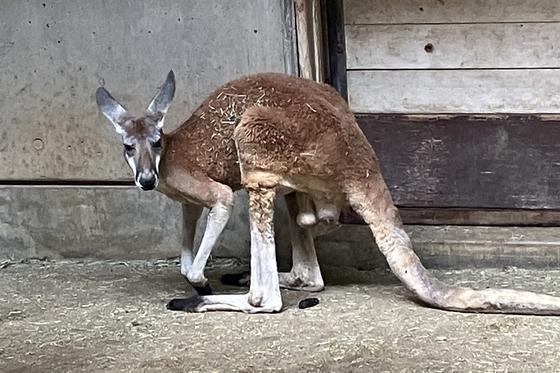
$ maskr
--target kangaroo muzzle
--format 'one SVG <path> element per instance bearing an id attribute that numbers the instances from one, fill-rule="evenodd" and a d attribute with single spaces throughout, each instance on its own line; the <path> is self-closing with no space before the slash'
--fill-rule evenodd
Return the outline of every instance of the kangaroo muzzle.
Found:
<path id="1" fill-rule="evenodd" d="M 136 184 L 143 190 L 152 190 L 156 188 L 159 180 L 157 173 L 150 170 L 143 170 L 137 175 L 136 180 Z"/>

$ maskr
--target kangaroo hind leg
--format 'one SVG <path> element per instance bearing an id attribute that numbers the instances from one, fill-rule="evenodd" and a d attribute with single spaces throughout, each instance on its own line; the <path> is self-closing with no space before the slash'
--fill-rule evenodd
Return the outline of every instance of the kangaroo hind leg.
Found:
<path id="1" fill-rule="evenodd" d="M 317 258 L 312 231 L 313 228 L 302 227 L 298 223 L 298 213 L 300 210 L 301 197 L 297 197 L 302 193 L 297 192 L 286 195 L 286 201 L 288 208 L 290 223 L 290 235 L 292 247 L 292 268 L 290 272 L 279 274 L 279 281 L 281 287 L 294 290 L 315 291 L 320 291 L 324 289 L 324 283 Z"/>

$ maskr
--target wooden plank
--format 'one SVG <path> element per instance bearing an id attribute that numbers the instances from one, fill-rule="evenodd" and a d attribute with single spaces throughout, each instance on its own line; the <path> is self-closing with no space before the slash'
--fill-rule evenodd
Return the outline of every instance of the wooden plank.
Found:
<path id="1" fill-rule="evenodd" d="M 296 22 L 294 0 L 282 0 L 283 19 L 282 26 L 283 43 L 285 72 L 291 75 L 298 75 L 298 63 L 297 40 Z"/>
<path id="2" fill-rule="evenodd" d="M 345 0 L 345 24 L 391 24 L 414 23 L 470 23 L 493 22 L 527 22 L 560 21 L 560 2 L 553 0 L 496 0 L 492 1 L 434 0 Z"/>
<path id="3" fill-rule="evenodd" d="M 341 95 L 346 100 L 348 99 L 347 88 L 346 54 L 345 35 L 345 27 L 343 21 L 343 0 L 330 0 L 325 3 L 327 36 L 328 66 L 328 83 L 332 85 Z"/>
<path id="4" fill-rule="evenodd" d="M 400 70 L 348 71 L 348 89 L 350 105 L 353 111 L 363 113 L 513 113 L 560 113 L 560 70 L 525 70 L 514 69 L 510 70 Z"/>
<path id="5" fill-rule="evenodd" d="M 311 15 L 313 30 L 313 50 L 314 64 L 316 68 L 315 76 L 314 80 L 324 82 L 325 80 L 326 66 L 324 46 L 324 29 L 322 23 L 322 6 L 320 0 L 311 0 Z"/>
<path id="6" fill-rule="evenodd" d="M 283 34 L 282 1 L 258 1 L 249 6 L 243 1 L 217 1 L 173 0 L 144 2 L 140 5 L 133 1 L 76 0 L 55 2 L 0 1 L 0 113 L 0 180 L 83 179 L 114 180 L 131 179 L 130 171 L 123 159 L 121 142 L 109 123 L 98 114 L 94 96 L 96 88 L 103 84 L 134 113 L 141 113 L 171 68 L 177 75 L 177 92 L 166 122 L 167 132 L 178 125 L 217 86 L 241 75 L 263 71 L 285 71 Z"/>
<path id="7" fill-rule="evenodd" d="M 548 68 L 560 66 L 560 51 L 557 47 L 557 42 L 560 38 L 560 23 L 503 24 L 392 25 L 364 25 L 346 26 L 347 64 L 349 69 L 436 69 L 440 68 L 451 69 L 476 68 Z"/>
<path id="8" fill-rule="evenodd" d="M 560 211 L 552 210 L 524 210 L 502 209 L 476 209 L 454 208 L 425 208 L 399 207 L 401 217 L 406 224 L 431 225 L 473 225 L 496 226 L 560 226 Z M 358 214 L 351 210 L 342 212 L 340 221 L 344 224 L 364 224 L 363 220 Z"/>
<path id="9" fill-rule="evenodd" d="M 299 64 L 300 76 L 317 81 L 324 81 L 324 57 L 320 11 L 320 0 L 314 0 L 308 1 L 304 0 L 295 0 L 295 6 L 297 33 L 298 59 Z"/>
<path id="10" fill-rule="evenodd" d="M 396 204 L 408 207 L 504 208 L 521 209 L 560 209 L 560 121 L 536 116 L 510 115 L 484 117 L 462 116 L 414 116 L 381 114 L 357 115 L 358 122 L 379 157 L 383 173 Z"/>

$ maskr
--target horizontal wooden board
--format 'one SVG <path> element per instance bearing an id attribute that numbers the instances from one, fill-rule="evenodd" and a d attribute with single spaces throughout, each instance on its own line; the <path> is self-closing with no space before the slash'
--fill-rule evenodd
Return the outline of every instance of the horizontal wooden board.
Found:
<path id="1" fill-rule="evenodd" d="M 560 113 L 560 70 L 545 70 L 514 69 L 510 70 L 388 70 L 348 71 L 348 91 L 350 105 L 353 111 L 363 113 L 515 113 Z"/>
<path id="2" fill-rule="evenodd" d="M 557 46 L 560 39 L 560 23 L 549 23 L 507 24 L 498 24 L 390 25 L 351 25 L 346 27 L 347 65 L 349 69 L 431 69 L 444 68 L 448 69 L 477 68 L 548 68 L 560 66 L 560 50 Z"/>
<path id="3" fill-rule="evenodd" d="M 406 224 L 429 225 L 473 225 L 496 226 L 560 226 L 560 211 L 554 210 L 524 210 L 502 209 L 479 209 L 457 208 L 426 208 L 400 207 L 399 209 L 402 220 Z M 363 220 L 355 211 L 350 210 L 342 212 L 340 221 L 344 224 L 364 224 Z"/>
<path id="4" fill-rule="evenodd" d="M 378 155 L 385 178 L 396 204 L 407 207 L 503 208 L 520 209 L 560 209 L 560 120 L 544 120 L 536 116 L 510 115 L 484 117 L 458 116 L 419 117 L 402 115 L 357 115 L 359 124 Z"/>
<path id="5" fill-rule="evenodd" d="M 344 0 L 345 24 L 391 24 L 414 23 L 469 23 L 492 22 L 525 22 L 560 21 L 560 2 L 553 0 L 496 0 L 492 1 L 436 0 Z"/>

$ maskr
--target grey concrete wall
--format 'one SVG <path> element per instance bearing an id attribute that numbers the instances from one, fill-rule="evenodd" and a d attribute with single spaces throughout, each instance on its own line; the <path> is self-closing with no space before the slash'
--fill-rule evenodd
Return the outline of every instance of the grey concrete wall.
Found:
<path id="1" fill-rule="evenodd" d="M 99 85 L 104 85 L 133 112 L 143 110 L 170 69 L 175 69 L 178 82 L 177 94 L 169 113 L 168 130 L 176 126 L 217 86 L 241 75 L 264 71 L 286 71 L 284 17 L 283 0 L 232 1 L 162 0 L 33 0 L 29 1 L 8 0 L 0 2 L 0 162 L 0 179 L 65 179 L 112 180 L 129 178 L 129 172 L 122 160 L 120 143 L 109 124 L 102 120 L 95 105 L 94 92 Z"/>
<path id="2" fill-rule="evenodd" d="M 133 189 L 95 187 L 63 188 L 53 186 L 52 180 L 92 180 L 106 182 L 130 179 L 130 172 L 122 158 L 122 147 L 110 124 L 99 115 L 94 98 L 95 89 L 103 84 L 133 112 L 142 111 L 171 68 L 176 71 L 178 91 L 166 122 L 166 131 L 173 129 L 217 86 L 245 74 L 265 71 L 294 72 L 294 37 L 289 26 L 288 0 L 225 1 L 167 0 L 33 0 L 29 1 L 7 0 L 0 2 L 0 183 L 22 183 L 19 187 L 5 186 L 0 189 L 0 257 L 22 258 L 31 256 L 121 258 L 152 258 L 178 255 L 180 239 L 180 206 L 155 193 L 142 193 Z M 245 197 L 241 193 L 232 219 L 215 254 L 225 256 L 247 256 L 249 248 Z M 25 182 L 44 182 L 52 187 L 25 187 Z"/>
<path id="3" fill-rule="evenodd" d="M 180 206 L 159 193 L 148 193 L 129 188 L 71 187 L 67 188 L 53 187 L 0 188 L 0 258 L 21 259 L 31 257 L 121 259 L 154 259 L 178 256 L 180 249 Z M 560 228 L 525 227 L 407 226 L 407 230 L 419 255 L 426 266 L 444 268 L 497 266 L 556 267 L 560 266 Z M 321 266 L 348 266 L 366 269 L 385 266 L 385 261 L 376 247 L 368 226 L 344 226 L 339 230 L 315 240 Z M 250 245 L 244 192 L 240 192 L 243 198 L 238 198 L 234 210 L 235 219 L 231 219 L 214 252 L 215 256 L 248 258 Z M 290 245 L 288 241 L 287 218 L 282 200 L 277 203 L 275 222 L 279 265 L 286 270 L 290 263 Z"/>
<path id="4" fill-rule="evenodd" d="M 149 259 L 175 257 L 179 255 L 181 244 L 181 209 L 179 204 L 156 192 L 141 192 L 135 188 L 117 187 L 0 187 L 0 258 L 20 259 L 33 257 L 64 258 L 135 259 Z M 224 257 L 248 257 L 250 249 L 246 196 L 245 191 L 240 191 L 234 207 L 233 216 L 212 255 Z M 278 237 L 288 237 L 285 208 L 281 200 L 278 205 L 276 230 Z M 284 264 L 289 262 L 289 242 L 281 238 L 278 243 L 279 259 Z M 199 226 L 201 233 L 205 225 L 202 218 Z"/>

